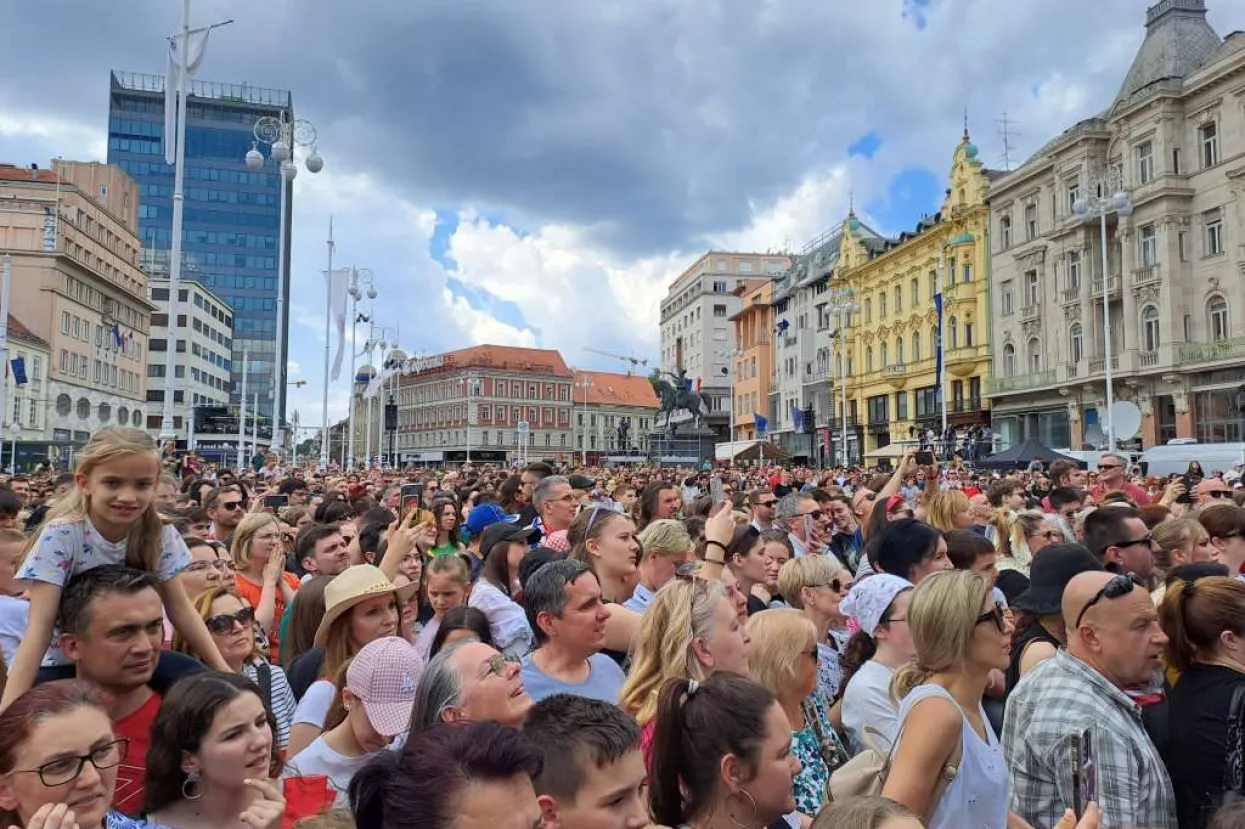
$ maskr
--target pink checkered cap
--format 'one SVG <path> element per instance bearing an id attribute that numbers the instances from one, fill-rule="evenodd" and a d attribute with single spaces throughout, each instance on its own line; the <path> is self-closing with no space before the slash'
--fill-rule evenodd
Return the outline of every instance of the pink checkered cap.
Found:
<path id="1" fill-rule="evenodd" d="M 399 637 L 383 637 L 365 645 L 353 659 L 347 669 L 346 686 L 361 702 L 370 723 L 380 735 L 391 738 L 408 730 L 417 685 L 425 666 L 423 658 L 417 648 Z"/>

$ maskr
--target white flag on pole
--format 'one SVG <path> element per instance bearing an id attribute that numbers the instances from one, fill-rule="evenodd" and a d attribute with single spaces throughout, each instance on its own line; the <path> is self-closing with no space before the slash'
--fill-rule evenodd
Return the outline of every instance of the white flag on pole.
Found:
<path id="1" fill-rule="evenodd" d="M 177 94 L 180 85 L 181 61 L 180 34 L 169 38 L 168 63 L 165 82 L 165 111 L 164 142 L 166 162 L 171 165 L 176 162 L 176 145 L 177 111 L 178 107 Z M 205 54 L 210 29 L 206 29 L 190 36 L 188 56 L 187 78 L 192 78 L 202 64 Z"/>
<path id="2" fill-rule="evenodd" d="M 338 337 L 338 343 L 330 379 L 335 381 L 339 377 L 344 355 L 346 317 L 348 291 L 352 270 L 348 268 L 334 270 L 326 273 L 326 287 L 329 293 L 330 306 Z"/>

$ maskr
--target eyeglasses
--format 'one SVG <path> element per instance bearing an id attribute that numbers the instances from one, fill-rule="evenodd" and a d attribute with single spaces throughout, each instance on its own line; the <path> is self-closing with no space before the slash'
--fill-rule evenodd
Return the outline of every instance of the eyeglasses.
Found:
<path id="1" fill-rule="evenodd" d="M 119 738 L 101 746 L 84 755 L 64 757 L 52 760 L 34 769 L 16 770 L 9 774 L 28 773 L 37 774 L 44 787 L 54 787 L 64 785 L 76 779 L 81 773 L 88 761 L 98 770 L 108 769 L 119 765 L 125 758 L 129 742 L 128 738 Z"/>
<path id="2" fill-rule="evenodd" d="M 234 501 L 232 502 L 219 502 L 217 506 L 222 509 L 229 511 L 236 511 L 243 508 L 243 501 Z"/>
<path id="3" fill-rule="evenodd" d="M 485 661 L 484 666 L 486 670 L 482 678 L 486 678 L 491 675 L 501 678 L 505 677 L 507 663 L 504 656 L 498 652 Z"/>
<path id="4" fill-rule="evenodd" d="M 829 588 L 835 592 L 840 593 L 851 587 L 851 582 L 845 582 L 837 578 L 835 578 L 826 583 L 818 583 L 807 585 L 811 588 Z"/>
<path id="5" fill-rule="evenodd" d="M 1232 492 L 1229 490 L 1215 490 L 1202 493 L 1208 497 L 1218 499 L 1232 498 Z"/>
<path id="6" fill-rule="evenodd" d="M 1063 536 L 1062 532 L 1055 530 L 1045 530 L 1033 534 L 1031 537 L 1043 537 L 1052 542 L 1061 540 Z"/>
<path id="7" fill-rule="evenodd" d="M 1122 541 L 1110 546 L 1113 546 L 1119 548 L 1124 548 L 1141 545 L 1153 546 L 1153 538 L 1151 534 L 1146 534 L 1146 535 L 1138 539 Z"/>
<path id="8" fill-rule="evenodd" d="M 1123 467 L 1119 464 L 1103 464 L 1102 463 L 1098 464 L 1098 470 L 1103 470 L 1118 469 Z"/>
<path id="9" fill-rule="evenodd" d="M 233 614 L 219 614 L 205 619 L 205 625 L 212 634 L 219 635 L 224 635 L 231 632 L 236 624 L 245 628 L 254 623 L 254 608 L 244 607 Z"/>
<path id="10" fill-rule="evenodd" d="M 774 498 L 774 499 L 761 500 L 757 502 L 757 506 L 773 507 L 778 503 L 778 499 Z"/>
<path id="11" fill-rule="evenodd" d="M 824 517 L 824 513 L 821 509 L 817 509 L 810 512 L 803 514 L 810 517 L 814 520 L 820 520 Z"/>
<path id="12" fill-rule="evenodd" d="M 988 622 L 992 622 L 1000 633 L 1005 631 L 1006 618 L 1002 606 L 996 605 L 991 610 L 977 617 L 975 625 L 979 625 Z"/>
<path id="13" fill-rule="evenodd" d="M 1116 575 L 1092 596 L 1076 617 L 1074 628 L 1078 628 L 1087 612 L 1104 598 L 1113 600 L 1130 594 L 1135 586 L 1139 585 L 1140 581 L 1134 576 L 1130 575 Z"/>

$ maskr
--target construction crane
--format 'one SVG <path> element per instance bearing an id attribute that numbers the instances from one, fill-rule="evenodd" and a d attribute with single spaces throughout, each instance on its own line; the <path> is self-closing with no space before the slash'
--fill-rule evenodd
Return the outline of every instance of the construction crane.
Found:
<path id="1" fill-rule="evenodd" d="M 646 368 L 648 364 L 648 359 L 640 359 L 633 356 L 615 354 L 613 353 L 586 347 L 582 350 L 599 355 L 614 358 L 630 365 L 627 371 L 628 376 L 632 375 L 635 369 L 641 367 Z"/>

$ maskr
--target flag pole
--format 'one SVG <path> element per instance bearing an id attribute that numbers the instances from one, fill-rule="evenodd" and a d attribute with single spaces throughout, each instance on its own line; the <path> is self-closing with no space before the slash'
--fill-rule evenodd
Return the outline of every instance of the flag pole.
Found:
<path id="1" fill-rule="evenodd" d="M 329 236 L 327 242 L 327 269 L 325 273 L 326 306 L 325 325 L 324 364 L 322 410 L 322 436 L 320 456 L 320 465 L 323 470 L 328 470 L 330 462 L 330 453 L 329 448 L 330 428 L 328 414 L 328 408 L 330 373 L 330 357 L 331 335 L 333 263 L 334 244 L 333 239 L 332 216 L 329 220 Z"/>

